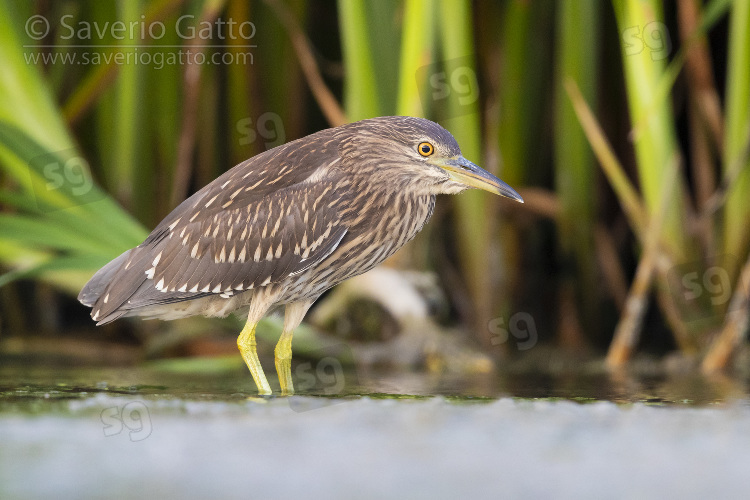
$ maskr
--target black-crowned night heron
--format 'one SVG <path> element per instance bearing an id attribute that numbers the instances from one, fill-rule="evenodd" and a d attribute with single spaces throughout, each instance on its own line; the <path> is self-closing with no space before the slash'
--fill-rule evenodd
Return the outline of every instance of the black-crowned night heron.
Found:
<path id="1" fill-rule="evenodd" d="M 325 291 L 347 278 L 366 272 L 389 257 L 416 235 L 432 214 L 437 193 L 453 194 L 474 187 L 522 202 L 522 198 L 511 187 L 463 157 L 455 138 L 438 124 L 425 119 L 409 117 L 379 117 L 324 130 L 264 152 L 232 168 L 179 205 L 153 231 L 142 244 L 126 252 L 100 269 L 80 292 L 79 301 L 92 308 L 92 318 L 102 325 L 124 316 L 172 319 L 195 315 L 224 316 L 239 309 L 247 310 L 247 321 L 236 342 L 261 394 L 272 393 L 256 353 L 255 327 L 261 318 L 274 306 L 286 304 L 283 331 L 274 352 L 282 393 L 292 394 L 291 363 L 292 334 L 313 302 Z"/>

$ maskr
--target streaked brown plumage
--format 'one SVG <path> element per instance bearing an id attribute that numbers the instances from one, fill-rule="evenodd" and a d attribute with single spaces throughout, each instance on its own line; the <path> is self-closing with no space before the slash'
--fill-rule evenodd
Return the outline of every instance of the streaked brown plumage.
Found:
<path id="1" fill-rule="evenodd" d="M 235 166 L 182 203 L 154 229 L 146 240 L 100 269 L 81 291 L 79 301 L 92 308 L 92 318 L 102 325 L 123 316 L 141 316 L 172 319 L 194 315 L 224 316 L 238 309 L 249 309 L 247 325 L 237 342 L 262 394 L 271 392 L 255 353 L 254 326 L 274 305 L 287 304 L 284 332 L 277 348 L 277 364 L 283 392 L 293 392 L 288 367 L 291 354 L 291 333 L 312 303 L 327 289 L 348 278 L 371 269 L 412 239 L 432 215 L 436 193 L 457 193 L 469 187 L 479 187 L 521 201 L 520 196 L 508 186 L 463 158 L 452 134 L 431 121 L 409 117 L 380 117 L 325 130 L 272 149 Z"/>

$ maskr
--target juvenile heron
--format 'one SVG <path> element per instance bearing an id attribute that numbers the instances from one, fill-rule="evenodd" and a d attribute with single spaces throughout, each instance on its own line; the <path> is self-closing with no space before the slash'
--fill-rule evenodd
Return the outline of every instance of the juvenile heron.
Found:
<path id="1" fill-rule="evenodd" d="M 292 394 L 291 361 L 292 334 L 313 302 L 326 290 L 346 279 L 374 268 L 415 236 L 432 215 L 437 193 L 456 194 L 468 188 L 478 188 L 522 202 L 522 197 L 508 185 L 463 157 L 454 136 L 430 120 L 410 117 L 379 117 L 324 130 L 265 152 L 235 166 L 180 204 L 158 225 L 142 244 L 123 253 L 98 271 L 80 292 L 79 301 L 92 308 L 91 317 L 101 325 L 124 316 L 173 319 L 195 315 L 224 316 L 239 309 L 247 310 L 247 321 L 236 342 L 261 395 L 272 392 L 256 353 L 255 327 L 261 318 L 276 305 L 286 305 L 283 330 L 275 350 L 275 364 L 283 394 Z"/>

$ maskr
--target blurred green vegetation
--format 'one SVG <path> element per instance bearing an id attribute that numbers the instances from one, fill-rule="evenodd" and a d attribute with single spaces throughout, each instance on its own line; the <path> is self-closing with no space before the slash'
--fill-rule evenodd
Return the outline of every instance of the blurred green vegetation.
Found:
<path id="1" fill-rule="evenodd" d="M 481 345 L 493 346 L 491 324 L 499 319 L 511 329 L 514 313 L 530 314 L 542 340 L 573 348 L 610 346 L 610 364 L 626 362 L 638 346 L 712 358 L 718 367 L 746 335 L 750 260 L 750 2 L 729 0 L 662 2 L 655 0 L 593 0 L 472 2 L 468 0 L 295 1 L 267 0 L 1 1 L 0 13 L 0 262 L 5 272 L 0 278 L 0 336 L 35 334 L 43 310 L 75 307 L 71 299 L 96 269 L 142 239 L 181 200 L 242 159 L 325 127 L 378 115 L 402 114 L 428 117 L 451 129 L 466 156 L 520 190 L 528 203 L 520 207 L 478 191 L 440 200 L 435 220 L 400 256 L 396 265 L 436 271 L 449 297 L 454 322 L 466 324 Z M 69 313 L 46 325 L 62 330 L 71 326 Z M 72 316 L 85 316 L 82 306 Z"/>

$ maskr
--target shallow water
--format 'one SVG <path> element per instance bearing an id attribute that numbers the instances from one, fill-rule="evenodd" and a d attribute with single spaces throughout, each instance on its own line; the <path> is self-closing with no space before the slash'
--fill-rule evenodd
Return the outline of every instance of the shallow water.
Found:
<path id="1" fill-rule="evenodd" d="M 316 367 L 296 372 L 303 396 L 254 398 L 252 382 L 244 371 L 221 367 L 187 373 L 162 364 L 131 368 L 74 369 L 5 364 L 0 372 L 0 498 L 358 498 L 747 498 L 750 493 L 750 406 L 745 382 L 728 379 L 709 380 L 692 374 L 609 377 L 591 365 L 575 372 L 513 373 L 467 377 L 405 373 L 395 374 L 367 373 Z"/>

